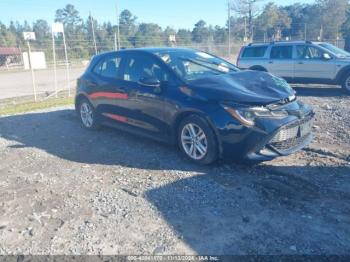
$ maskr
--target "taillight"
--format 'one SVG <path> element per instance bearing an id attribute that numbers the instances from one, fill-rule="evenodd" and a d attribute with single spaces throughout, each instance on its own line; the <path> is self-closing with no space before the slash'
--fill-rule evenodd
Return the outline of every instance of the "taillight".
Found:
<path id="1" fill-rule="evenodd" d="M 242 53 L 244 49 L 244 46 L 242 46 L 237 57 L 236 64 L 237 68 L 238 66 L 238 64 Z"/>

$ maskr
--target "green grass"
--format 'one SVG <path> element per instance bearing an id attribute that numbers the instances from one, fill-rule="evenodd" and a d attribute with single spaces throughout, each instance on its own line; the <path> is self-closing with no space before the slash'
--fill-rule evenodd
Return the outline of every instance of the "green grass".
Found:
<path id="1" fill-rule="evenodd" d="M 60 98 L 54 98 L 42 101 L 34 102 L 20 102 L 16 103 L 10 102 L 3 104 L 0 107 L 0 116 L 5 115 L 9 115 L 28 112 L 31 111 L 50 108 L 58 106 L 72 105 L 74 102 L 74 97 L 62 97 Z"/>

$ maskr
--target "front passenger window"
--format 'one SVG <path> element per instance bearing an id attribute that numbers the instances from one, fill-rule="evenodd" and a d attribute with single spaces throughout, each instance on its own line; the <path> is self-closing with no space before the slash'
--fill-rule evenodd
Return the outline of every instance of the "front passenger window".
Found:
<path id="1" fill-rule="evenodd" d="M 168 76 L 156 61 L 150 57 L 141 55 L 133 57 L 130 57 L 128 60 L 125 67 L 123 79 L 127 81 L 138 82 L 142 79 L 145 78 L 154 78 L 160 81 L 161 82 L 168 81 L 169 77 Z"/>
<path id="2" fill-rule="evenodd" d="M 323 57 L 323 52 L 319 49 L 315 47 L 311 46 L 297 46 L 297 57 L 300 59 L 322 59 Z"/>

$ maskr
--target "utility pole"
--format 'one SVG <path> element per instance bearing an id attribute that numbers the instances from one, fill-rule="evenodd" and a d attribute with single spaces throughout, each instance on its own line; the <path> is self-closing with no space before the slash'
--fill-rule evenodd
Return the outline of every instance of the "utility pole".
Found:
<path id="1" fill-rule="evenodd" d="M 320 40 L 318 41 L 323 41 L 323 24 L 321 24 L 320 33 L 320 37 L 319 35 Z"/>
<path id="2" fill-rule="evenodd" d="M 247 24 L 246 17 L 244 17 L 244 44 L 247 40 Z"/>
<path id="3" fill-rule="evenodd" d="M 339 36 L 339 25 L 337 24 L 336 40 L 336 46 L 339 47 L 339 41 L 340 37 Z"/>
<path id="4" fill-rule="evenodd" d="M 68 94 L 69 98 L 71 96 L 70 79 L 70 72 L 68 56 L 66 41 L 65 34 L 63 30 L 63 39 L 64 47 L 65 57 L 66 73 L 67 86 L 68 90 Z"/>
<path id="5" fill-rule="evenodd" d="M 117 43 L 117 33 L 114 33 L 114 50 L 117 51 L 118 50 Z"/>
<path id="6" fill-rule="evenodd" d="M 231 7 L 230 0 L 228 0 L 228 58 L 230 58 L 231 50 Z"/>
<path id="7" fill-rule="evenodd" d="M 94 26 L 94 22 L 93 18 L 91 14 L 91 11 L 89 15 L 90 16 L 90 20 L 92 32 L 94 45 L 95 53 L 96 56 L 97 54 L 97 48 L 95 34 Z"/>
<path id="8" fill-rule="evenodd" d="M 36 40 L 36 37 L 34 32 L 23 32 L 23 37 L 26 42 L 27 40 L 28 54 L 28 59 L 29 67 L 31 71 L 32 81 L 33 91 L 35 102 L 37 101 L 36 85 L 36 81 L 35 76 L 33 64 L 31 58 L 32 58 L 31 55 L 32 54 L 31 50 L 30 41 L 32 40 Z"/>
<path id="9" fill-rule="evenodd" d="M 119 12 L 118 5 L 118 1 L 116 1 L 116 5 L 117 21 L 117 50 L 121 49 L 120 48 L 120 21 Z"/>
<path id="10" fill-rule="evenodd" d="M 55 41 L 55 34 L 53 28 L 52 29 L 52 47 L 53 61 L 54 77 L 55 94 L 56 99 L 58 96 L 58 91 L 57 74 L 56 60 Z"/>
<path id="11" fill-rule="evenodd" d="M 304 27 L 304 39 L 306 42 L 307 38 L 307 25 L 305 22 Z"/>
<path id="12" fill-rule="evenodd" d="M 31 71 L 32 81 L 33 91 L 35 102 L 37 101 L 36 84 L 36 82 L 34 70 L 31 58 L 31 49 L 30 42 L 31 41 L 27 40 L 28 52 L 28 58 L 29 66 Z"/>

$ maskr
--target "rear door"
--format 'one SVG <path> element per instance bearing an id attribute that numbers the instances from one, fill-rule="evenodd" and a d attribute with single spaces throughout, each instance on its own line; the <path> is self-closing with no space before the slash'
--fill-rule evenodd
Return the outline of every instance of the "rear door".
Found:
<path id="1" fill-rule="evenodd" d="M 334 59 L 324 59 L 323 54 L 326 52 L 322 49 L 311 45 L 297 45 L 296 48 L 295 73 L 295 79 L 303 79 L 308 80 L 312 82 L 316 82 L 319 80 L 328 80 L 333 79 L 336 69 L 336 64 Z"/>
<path id="2" fill-rule="evenodd" d="M 268 71 L 277 76 L 279 76 L 288 79 L 292 79 L 294 76 L 294 72 L 293 51 L 293 45 L 271 45 L 270 55 L 267 66 Z"/>
<path id="3" fill-rule="evenodd" d="M 128 92 L 123 86 L 122 73 L 121 69 L 123 62 L 123 55 L 120 53 L 113 53 L 102 57 L 92 71 L 92 79 L 90 79 L 89 83 L 93 88 L 90 90 L 94 90 L 88 94 L 90 99 L 97 109 L 97 112 L 103 115 L 111 112 L 115 112 L 122 115 L 123 111 L 123 108 L 127 107 L 128 99 Z"/>

